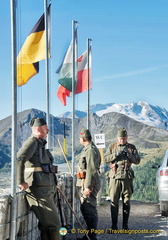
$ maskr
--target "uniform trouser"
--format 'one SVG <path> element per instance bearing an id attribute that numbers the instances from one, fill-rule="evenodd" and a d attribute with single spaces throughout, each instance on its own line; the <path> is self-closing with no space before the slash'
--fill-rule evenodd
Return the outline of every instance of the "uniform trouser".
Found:
<path id="1" fill-rule="evenodd" d="M 91 240 L 97 239 L 96 234 L 94 230 L 97 230 L 98 219 L 97 206 L 97 200 L 96 198 L 97 192 L 93 190 L 93 191 L 88 198 L 86 198 L 82 196 L 81 199 L 81 211 L 86 223 L 87 227 L 89 231 L 88 235 Z"/>
<path id="2" fill-rule="evenodd" d="M 57 210 L 57 197 L 56 199 L 57 190 L 55 185 L 54 185 L 50 187 L 30 187 L 30 188 L 27 192 L 26 196 L 29 204 L 32 210 L 35 214 L 37 218 L 39 221 L 39 229 L 42 231 L 48 231 L 54 234 L 54 232 L 59 232 L 60 226 L 60 222 Z M 60 234 L 56 234 L 58 235 L 58 240 L 60 239 Z"/>
<path id="3" fill-rule="evenodd" d="M 110 185 L 109 192 L 111 200 L 111 213 L 112 223 L 112 227 L 117 227 L 118 217 L 119 201 L 120 197 L 122 197 L 123 207 L 123 228 L 127 227 L 130 209 L 130 199 L 133 192 L 133 180 L 131 179 L 112 179 L 111 177 L 110 181 Z"/>
<path id="4" fill-rule="evenodd" d="M 97 239 L 96 236 L 96 234 L 94 230 L 97 230 L 98 218 L 97 209 L 92 205 L 91 204 L 84 201 L 81 205 L 81 211 L 87 225 L 87 227 L 89 231 L 88 235 L 90 238 L 91 239 Z"/>
<path id="5" fill-rule="evenodd" d="M 41 240 L 60 240 L 60 235 L 58 231 L 47 230 L 49 231 L 42 230 L 41 233 Z"/>

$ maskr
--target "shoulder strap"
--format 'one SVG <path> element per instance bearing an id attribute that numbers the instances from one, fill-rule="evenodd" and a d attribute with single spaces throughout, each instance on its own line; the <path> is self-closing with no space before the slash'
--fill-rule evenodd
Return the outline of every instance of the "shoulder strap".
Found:
<path id="1" fill-rule="evenodd" d="M 133 153 L 134 147 L 132 144 L 128 143 L 128 147 L 131 153 Z"/>
<path id="2" fill-rule="evenodd" d="M 42 144 L 36 137 L 37 143 L 37 148 L 39 153 L 40 163 L 43 163 L 42 152 Z"/>
<path id="3" fill-rule="evenodd" d="M 113 145 L 113 149 L 115 153 L 116 152 L 117 144 L 118 143 L 114 143 Z"/>

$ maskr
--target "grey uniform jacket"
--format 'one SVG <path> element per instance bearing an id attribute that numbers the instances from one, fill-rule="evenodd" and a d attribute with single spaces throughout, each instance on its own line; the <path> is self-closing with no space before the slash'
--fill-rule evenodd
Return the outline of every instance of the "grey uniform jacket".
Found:
<path id="1" fill-rule="evenodd" d="M 84 186 L 85 188 L 89 188 L 90 190 L 94 188 L 98 191 L 100 190 L 100 182 L 99 169 L 101 162 L 101 157 L 99 151 L 93 142 L 91 142 L 86 146 L 84 147 L 81 153 L 79 164 L 79 167 L 78 171 L 86 171 L 86 177 L 84 182 Z M 77 186 L 82 186 L 82 181 L 79 179 L 77 179 Z"/>
<path id="2" fill-rule="evenodd" d="M 18 184 L 25 182 L 27 182 L 29 186 L 35 185 L 38 187 L 46 187 L 52 185 L 51 180 L 55 179 L 51 176 L 54 174 L 43 174 L 43 172 L 33 172 L 28 170 L 35 167 L 41 167 L 43 163 L 44 164 L 48 165 L 52 164 L 53 160 L 51 153 L 46 149 L 45 148 L 46 141 L 43 139 L 38 139 L 34 136 L 32 135 L 25 141 L 20 149 L 17 154 L 18 165 L 17 166 L 17 180 Z"/>

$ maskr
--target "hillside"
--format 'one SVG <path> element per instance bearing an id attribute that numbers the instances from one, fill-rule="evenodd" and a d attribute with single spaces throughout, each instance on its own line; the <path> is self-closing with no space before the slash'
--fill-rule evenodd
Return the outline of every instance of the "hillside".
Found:
<path id="1" fill-rule="evenodd" d="M 94 142 L 94 134 L 105 133 L 106 147 L 112 142 L 116 140 L 118 128 L 123 127 L 127 129 L 129 136 L 129 142 L 135 144 L 139 150 L 145 152 L 149 149 L 153 149 L 153 153 L 156 149 L 156 153 L 162 147 L 166 148 L 167 147 L 166 143 L 168 142 L 168 131 L 158 128 L 147 125 L 133 119 L 125 115 L 120 113 L 113 112 L 111 113 L 105 114 L 100 117 L 95 114 L 94 113 L 90 114 L 91 124 L 91 130 Z M 71 119 L 65 118 L 58 118 L 51 115 L 50 120 L 50 133 L 51 149 L 54 155 L 57 162 L 64 161 L 57 141 L 58 137 L 63 143 L 64 125 L 64 121 L 66 126 L 67 150 L 68 156 L 70 160 L 71 156 L 71 140 L 72 136 L 71 129 Z M 31 133 L 31 129 L 29 125 L 30 119 L 35 116 L 36 117 L 45 117 L 45 112 L 35 109 L 31 109 L 22 112 L 18 114 L 18 122 L 17 126 L 18 132 L 17 141 L 18 149 L 25 140 L 29 137 Z M 11 116 L 0 121 L 0 144 L 7 145 L 10 149 L 11 145 Z M 75 120 L 75 128 L 76 150 L 80 152 L 81 146 L 78 140 L 79 133 L 82 128 L 86 128 L 86 121 L 87 121 L 86 117 L 81 119 L 77 118 Z M 5 153 L 3 149 L 1 149 L 1 153 Z"/>

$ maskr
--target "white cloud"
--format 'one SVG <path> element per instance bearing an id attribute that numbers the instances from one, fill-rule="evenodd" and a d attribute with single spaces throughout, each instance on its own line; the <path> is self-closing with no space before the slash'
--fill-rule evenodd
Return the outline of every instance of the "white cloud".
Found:
<path id="1" fill-rule="evenodd" d="M 96 79 L 99 81 L 111 79 L 121 78 L 126 77 L 138 75 L 143 74 L 149 72 L 151 72 L 159 70 L 162 68 L 167 68 L 168 66 L 168 64 L 164 65 L 156 67 L 152 67 L 148 68 L 135 71 L 133 71 L 117 74 L 108 76 L 104 76 Z"/>

